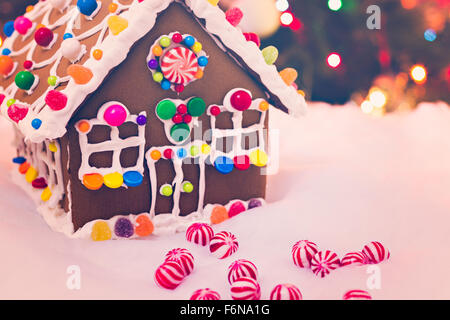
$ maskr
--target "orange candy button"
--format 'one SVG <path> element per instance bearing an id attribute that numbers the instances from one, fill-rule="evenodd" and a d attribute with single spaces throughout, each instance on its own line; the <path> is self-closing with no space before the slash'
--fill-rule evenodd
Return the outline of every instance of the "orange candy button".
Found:
<path id="1" fill-rule="evenodd" d="M 92 190 L 98 190 L 102 187 L 103 183 L 103 179 L 102 175 L 98 174 L 85 174 L 83 177 L 83 184 L 87 189 Z"/>
<path id="2" fill-rule="evenodd" d="M 153 150 L 150 155 L 151 155 L 151 158 L 156 161 L 160 159 L 161 157 L 161 152 L 157 150 Z"/>
<path id="3" fill-rule="evenodd" d="M 103 56 L 103 51 L 99 49 L 97 49 L 93 51 L 93 55 L 94 59 L 99 60 L 101 60 Z"/>
<path id="4" fill-rule="evenodd" d="M 89 131 L 90 130 L 90 126 L 89 122 L 88 122 L 84 120 L 83 120 L 78 123 L 78 128 L 80 132 L 85 133 Z"/>
<path id="5" fill-rule="evenodd" d="M 218 224 L 223 222 L 229 218 L 228 213 L 226 208 L 222 206 L 217 206 L 212 210 L 211 217 L 211 223 L 214 224 Z"/>
<path id="6" fill-rule="evenodd" d="M 75 64 L 68 66 L 67 71 L 68 75 L 72 77 L 76 84 L 82 85 L 86 84 L 92 79 L 93 75 L 93 74 L 91 70 L 83 66 Z"/>
<path id="7" fill-rule="evenodd" d="M 30 164 L 26 162 L 22 163 L 19 167 L 19 172 L 22 174 L 26 174 L 26 173 L 30 167 Z"/>
<path id="8" fill-rule="evenodd" d="M 154 229 L 154 225 L 150 219 L 147 215 L 144 214 L 139 216 L 136 219 L 136 223 L 135 232 L 138 236 L 143 237 L 147 236 L 153 233 Z"/>
<path id="9" fill-rule="evenodd" d="M 3 55 L 1 56 L 0 57 L 0 74 L 4 75 L 5 76 L 9 75 L 12 71 L 14 67 L 14 63 L 10 56 Z"/>

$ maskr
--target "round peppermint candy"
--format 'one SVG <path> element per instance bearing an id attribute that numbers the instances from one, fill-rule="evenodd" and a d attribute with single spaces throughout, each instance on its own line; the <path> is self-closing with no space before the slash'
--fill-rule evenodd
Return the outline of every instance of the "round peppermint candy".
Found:
<path id="1" fill-rule="evenodd" d="M 192 271 L 194 268 L 194 258 L 190 252 L 186 249 L 178 248 L 170 251 L 166 254 L 166 260 L 164 261 L 172 261 L 176 262 L 182 267 L 184 274 L 184 276 L 188 276 Z"/>
<path id="2" fill-rule="evenodd" d="M 350 252 L 352 253 L 347 253 L 341 260 L 341 266 L 345 266 L 354 265 L 360 266 L 368 263 L 369 262 L 367 256 L 362 252 Z"/>
<path id="3" fill-rule="evenodd" d="M 255 279 L 256 281 L 258 277 L 258 273 L 257 268 L 252 262 L 244 259 L 240 259 L 235 261 L 228 267 L 228 280 L 230 284 L 231 284 L 238 279 L 244 277 L 249 277 Z"/>
<path id="4" fill-rule="evenodd" d="M 390 253 L 388 249 L 383 246 L 380 242 L 372 242 L 363 247 L 363 253 L 368 257 L 369 261 L 369 263 L 376 264 L 388 259 L 389 259 L 390 255 Z"/>
<path id="5" fill-rule="evenodd" d="M 260 287 L 258 283 L 255 279 L 248 277 L 244 277 L 238 279 L 234 281 L 231 287 L 231 296 L 233 300 L 259 300 L 261 297 L 261 291 Z"/>
<path id="6" fill-rule="evenodd" d="M 208 288 L 204 289 L 200 289 L 195 291 L 192 295 L 190 299 L 191 300 L 220 300 L 220 298 L 221 298 L 219 293 Z"/>
<path id="7" fill-rule="evenodd" d="M 318 276 L 322 277 L 322 278 L 329 274 L 331 271 L 336 269 L 340 266 L 340 262 L 337 254 L 327 250 L 324 251 L 321 251 L 315 254 L 311 261 L 311 268 L 314 273 Z"/>
<path id="8" fill-rule="evenodd" d="M 343 300 L 372 300 L 372 298 L 368 292 L 363 290 L 351 290 L 347 292 L 346 292 L 343 297 Z"/>
<path id="9" fill-rule="evenodd" d="M 302 295 L 299 289 L 295 286 L 291 284 L 278 284 L 272 291 L 270 295 L 270 300 L 302 300 Z"/>
<path id="10" fill-rule="evenodd" d="M 292 254 L 293 260 L 295 265 L 299 266 L 301 268 L 309 268 L 311 264 L 310 263 L 313 256 L 318 252 L 318 248 L 316 244 L 313 242 L 306 240 L 301 240 L 294 244 L 294 245 L 292 249 Z"/>
<path id="11" fill-rule="evenodd" d="M 236 238 L 233 234 L 229 232 L 224 231 L 215 235 L 212 239 L 210 243 L 210 252 L 215 256 L 220 259 L 226 258 L 230 256 L 238 250 L 239 246 L 238 242 Z"/>
<path id="12" fill-rule="evenodd" d="M 193 242 L 202 246 L 205 246 L 209 244 L 214 235 L 213 229 L 207 224 L 205 223 L 194 223 L 187 229 L 186 234 L 186 238 L 189 242 Z"/>
<path id="13" fill-rule="evenodd" d="M 182 267 L 177 262 L 173 261 L 166 261 L 165 263 L 158 267 L 158 269 L 156 270 L 154 278 L 157 285 L 163 288 L 172 290 L 176 288 L 180 284 L 184 278 L 184 272 Z"/>
<path id="14" fill-rule="evenodd" d="M 173 83 L 178 84 L 182 84 L 184 85 L 194 80 L 199 67 L 196 54 L 190 50 L 184 47 L 177 47 L 168 51 L 163 57 L 161 61 L 161 70 L 164 75 L 166 79 Z"/>

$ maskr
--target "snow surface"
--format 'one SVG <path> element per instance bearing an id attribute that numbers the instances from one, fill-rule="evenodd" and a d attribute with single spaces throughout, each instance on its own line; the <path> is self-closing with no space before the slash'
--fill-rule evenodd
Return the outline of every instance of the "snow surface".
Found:
<path id="1" fill-rule="evenodd" d="M 228 230 L 238 237 L 240 248 L 236 254 L 222 261 L 211 256 L 207 249 L 188 243 L 182 234 L 145 240 L 96 242 L 70 239 L 51 231 L 36 211 L 32 202 L 9 178 L 9 170 L 15 167 L 10 160 L 14 152 L 10 144 L 12 132 L 5 120 L 0 121 L 0 250 L 0 299 L 95 299 L 188 299 L 195 289 L 210 287 L 229 300 L 229 287 L 226 276 L 228 265 L 237 258 L 245 258 L 254 262 L 259 268 L 263 298 L 268 298 L 272 288 L 278 283 L 293 283 L 300 288 L 305 299 L 340 299 L 347 289 L 367 289 L 368 272 L 365 266 L 338 269 L 324 279 L 314 276 L 310 270 L 300 269 L 292 263 L 290 251 L 294 241 L 308 239 L 317 243 L 321 249 L 330 249 L 342 257 L 346 252 L 360 250 L 366 242 L 377 240 L 385 244 L 391 251 L 391 259 L 379 265 L 381 288 L 368 290 L 375 299 L 450 299 L 450 136 L 450 109 L 444 104 L 423 104 L 415 112 L 376 118 L 368 116 L 353 106 L 333 107 L 322 104 L 312 104 L 307 116 L 301 119 L 293 119 L 277 111 L 271 112 L 271 129 L 281 129 L 280 172 L 270 177 L 268 206 L 250 211 L 215 227 L 215 231 Z M 195 270 L 174 292 L 160 289 L 153 283 L 153 273 L 169 249 L 183 247 L 190 249 L 196 259 Z M 81 290 L 70 290 L 66 287 L 67 267 L 78 265 L 81 271 Z"/>

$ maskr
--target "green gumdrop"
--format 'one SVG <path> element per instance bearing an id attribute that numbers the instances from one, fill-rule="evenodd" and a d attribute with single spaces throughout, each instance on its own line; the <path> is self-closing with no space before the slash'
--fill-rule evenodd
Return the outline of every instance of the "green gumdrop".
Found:
<path id="1" fill-rule="evenodd" d="M 15 82 L 18 87 L 23 90 L 30 90 L 33 85 L 35 78 L 33 74 L 28 71 L 22 71 L 18 73 L 15 78 Z"/>
<path id="2" fill-rule="evenodd" d="M 193 183 L 188 182 L 184 182 L 186 183 L 183 183 L 182 187 L 184 192 L 189 193 L 191 193 L 192 192 L 194 188 L 192 184 Z"/>
<path id="3" fill-rule="evenodd" d="M 173 194 L 173 190 L 171 186 L 170 185 L 166 185 L 161 188 L 161 194 L 167 197 L 169 197 Z"/>
<path id="4" fill-rule="evenodd" d="M 278 58 L 279 53 L 277 48 L 273 46 L 268 46 L 262 50 L 262 53 L 265 60 L 268 65 L 273 65 L 276 61 Z"/>
<path id="5" fill-rule="evenodd" d="M 172 127 L 170 132 L 172 139 L 178 142 L 181 142 L 185 140 L 189 137 L 190 133 L 190 129 L 188 125 L 185 123 L 179 123 L 181 124 L 176 124 Z"/>
<path id="6" fill-rule="evenodd" d="M 172 101 L 168 100 L 163 100 L 157 105 L 156 112 L 159 118 L 163 120 L 168 120 L 172 118 L 176 113 L 176 106 Z"/>
<path id="7" fill-rule="evenodd" d="M 197 97 L 190 100 L 187 105 L 188 112 L 191 116 L 195 117 L 199 117 L 200 116 L 205 112 L 206 108 L 206 104 L 204 100 L 201 98 Z"/>

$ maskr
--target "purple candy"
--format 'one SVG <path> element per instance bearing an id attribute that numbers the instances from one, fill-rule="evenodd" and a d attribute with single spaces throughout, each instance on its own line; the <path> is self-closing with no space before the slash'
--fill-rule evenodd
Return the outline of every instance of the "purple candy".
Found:
<path id="1" fill-rule="evenodd" d="M 148 67 L 153 70 L 156 70 L 158 66 L 159 65 L 157 60 L 153 59 L 151 59 L 148 63 Z"/>
<path id="2" fill-rule="evenodd" d="M 146 116 L 142 115 L 140 115 L 138 116 L 136 121 L 138 125 L 142 125 L 141 126 L 146 124 L 147 120 Z"/>
<path id="3" fill-rule="evenodd" d="M 125 218 L 119 218 L 115 224 L 114 230 L 116 235 L 119 237 L 129 238 L 130 237 L 134 234 L 134 228 L 132 224 L 129 219 Z"/>
<path id="4" fill-rule="evenodd" d="M 257 199 L 253 199 L 249 201 L 248 205 L 248 209 L 251 209 L 255 208 L 260 207 L 262 206 L 262 202 L 259 200 Z"/>

